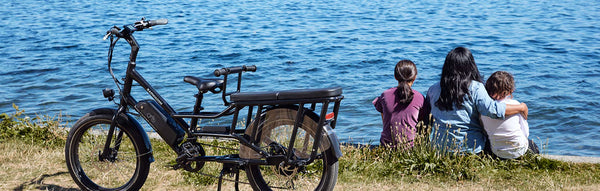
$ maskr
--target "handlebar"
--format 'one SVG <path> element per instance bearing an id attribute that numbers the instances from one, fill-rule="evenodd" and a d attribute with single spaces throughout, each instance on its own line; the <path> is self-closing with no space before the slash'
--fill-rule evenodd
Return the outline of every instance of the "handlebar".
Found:
<path id="1" fill-rule="evenodd" d="M 214 74 L 217 78 L 218 77 L 222 75 L 226 75 L 234 73 L 239 73 L 247 71 L 254 72 L 258 69 L 257 68 L 255 65 L 248 66 L 242 65 L 244 66 L 231 67 L 219 69 L 214 70 Z"/>
<path id="2" fill-rule="evenodd" d="M 136 22 L 133 24 L 129 25 L 125 25 L 123 26 L 123 30 L 116 26 L 111 27 L 107 32 L 103 39 L 104 40 L 105 40 L 110 36 L 115 35 L 118 37 L 122 37 L 130 34 L 134 32 L 135 31 L 141 31 L 145 29 L 150 28 L 153 26 L 160 25 L 164 25 L 168 24 L 168 19 L 146 20 L 143 17 L 141 20 Z"/>

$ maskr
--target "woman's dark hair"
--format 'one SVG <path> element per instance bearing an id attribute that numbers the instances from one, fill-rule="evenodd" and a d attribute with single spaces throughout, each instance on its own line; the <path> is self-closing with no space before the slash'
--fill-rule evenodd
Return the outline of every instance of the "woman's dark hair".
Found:
<path id="1" fill-rule="evenodd" d="M 439 99 L 435 103 L 436 106 L 442 110 L 448 111 L 453 109 L 453 104 L 460 108 L 466 96 L 471 96 L 468 88 L 473 80 L 480 82 L 482 82 L 481 76 L 478 69 L 471 52 L 469 49 L 462 47 L 457 47 L 447 54 L 443 67 L 440 81 L 441 91 Z"/>
<path id="2" fill-rule="evenodd" d="M 399 103 L 403 104 L 407 104 L 411 102 L 414 94 L 409 84 L 415 80 L 417 75 L 417 70 L 416 66 L 412 61 L 408 60 L 400 60 L 396 65 L 394 74 L 395 78 L 398 82 L 398 86 L 395 92 L 396 100 Z"/>

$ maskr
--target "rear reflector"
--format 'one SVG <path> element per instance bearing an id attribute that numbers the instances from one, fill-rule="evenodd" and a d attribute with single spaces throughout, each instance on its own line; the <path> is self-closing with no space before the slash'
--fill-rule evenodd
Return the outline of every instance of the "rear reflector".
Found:
<path id="1" fill-rule="evenodd" d="M 334 118 L 335 117 L 335 113 L 331 112 L 332 113 L 328 113 L 326 116 L 326 120 L 329 120 Z"/>

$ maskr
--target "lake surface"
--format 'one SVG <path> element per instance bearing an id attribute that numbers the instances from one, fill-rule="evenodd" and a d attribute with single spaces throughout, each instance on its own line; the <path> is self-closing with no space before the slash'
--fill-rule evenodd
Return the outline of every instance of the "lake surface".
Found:
<path id="1" fill-rule="evenodd" d="M 101 89 L 115 87 L 106 67 L 108 42 L 101 38 L 111 26 L 129 24 L 143 17 L 150 19 L 168 18 L 169 24 L 135 34 L 142 48 L 138 56 L 138 69 L 177 111 L 190 111 L 194 100 L 195 88 L 183 82 L 183 76 L 211 77 L 212 71 L 217 68 L 242 65 L 257 65 L 259 71 L 246 75 L 242 90 L 249 91 L 340 86 L 344 88 L 344 98 L 336 131 L 343 141 L 378 143 L 381 126 L 380 116 L 370 102 L 385 89 L 395 86 L 393 71 L 395 63 L 402 59 L 410 59 L 418 65 L 419 74 L 413 88 L 423 93 L 439 79 L 445 55 L 459 45 L 471 49 L 481 72 L 486 78 L 497 70 L 507 70 L 515 75 L 517 88 L 514 98 L 529 105 L 530 136 L 549 154 L 588 156 L 600 156 L 600 1 L 517 1 L 511 2 L 486 0 L 449 2 L 443 1 L 379 1 L 347 0 L 317 1 L 305 0 L 239 1 L 235 0 L 185 1 L 166 0 L 162 1 L 68 1 L 64 0 L 46 1 L 22 0 L 4 2 L 0 9 L 0 113 L 14 112 L 13 102 L 30 115 L 66 115 L 67 120 L 75 120 L 94 108 L 115 106 L 102 97 Z M 113 65 L 118 76 L 122 77 L 127 60 L 128 47 L 123 40 L 115 50 Z M 204 101 L 207 109 L 221 109 L 218 95 Z"/>

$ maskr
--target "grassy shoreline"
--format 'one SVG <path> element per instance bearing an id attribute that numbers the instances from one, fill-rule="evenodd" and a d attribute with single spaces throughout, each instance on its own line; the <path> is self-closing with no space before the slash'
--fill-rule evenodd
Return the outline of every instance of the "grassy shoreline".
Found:
<path id="1" fill-rule="evenodd" d="M 337 184 L 334 190 L 399 190 L 403 189 L 416 190 L 575 190 L 600 190 L 600 164 L 564 162 L 543 157 L 539 155 L 528 155 L 518 160 L 499 160 L 473 155 L 463 155 L 441 154 L 432 150 L 425 142 L 406 152 L 397 151 L 381 148 L 372 149 L 349 146 L 342 146 L 344 156 L 340 160 L 340 167 Z M 32 117 L 22 116 L 22 112 L 15 106 L 16 112 L 12 114 L 0 114 L 0 190 L 78 190 L 66 168 L 64 156 L 64 144 L 67 125 L 60 122 L 60 117 Z M 216 190 L 217 179 L 170 168 L 175 156 L 166 144 L 152 140 L 156 162 L 152 163 L 150 173 L 142 190 L 188 190 L 205 189 Z M 208 163 L 204 170 L 208 170 L 212 173 L 218 173 L 219 165 L 215 163 Z M 208 154 L 223 153 L 217 148 L 205 148 Z M 233 184 L 226 181 L 223 190 L 233 190 Z M 242 191 L 250 188 L 242 186 Z"/>

